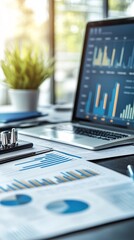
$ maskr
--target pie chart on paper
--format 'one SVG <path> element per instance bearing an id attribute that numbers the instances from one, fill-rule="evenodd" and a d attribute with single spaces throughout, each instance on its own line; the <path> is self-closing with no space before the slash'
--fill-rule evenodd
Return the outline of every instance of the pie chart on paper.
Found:
<path id="1" fill-rule="evenodd" d="M 67 199 L 69 200 L 63 200 L 55 201 L 50 203 L 46 206 L 47 210 L 48 210 L 54 213 L 59 214 L 71 214 L 81 212 L 86 210 L 91 207 L 89 205 L 89 204 L 83 201 L 77 200 Z"/>
<path id="2" fill-rule="evenodd" d="M 17 194 L 12 196 L 2 199 L 4 200 L 2 200 L 0 201 L 0 205 L 9 207 L 18 206 L 30 203 L 32 200 L 32 198 L 30 196 L 22 194 Z"/>

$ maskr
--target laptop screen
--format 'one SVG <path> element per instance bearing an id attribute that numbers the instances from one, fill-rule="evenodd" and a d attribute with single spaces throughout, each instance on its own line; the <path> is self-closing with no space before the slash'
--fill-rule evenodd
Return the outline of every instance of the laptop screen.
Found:
<path id="1" fill-rule="evenodd" d="M 88 23 L 87 25 L 83 49 L 79 78 L 74 110 L 73 119 L 82 120 L 89 122 L 104 123 L 109 125 L 120 126 L 133 129 L 134 127 L 134 18 L 129 19 L 107 20 Z"/>

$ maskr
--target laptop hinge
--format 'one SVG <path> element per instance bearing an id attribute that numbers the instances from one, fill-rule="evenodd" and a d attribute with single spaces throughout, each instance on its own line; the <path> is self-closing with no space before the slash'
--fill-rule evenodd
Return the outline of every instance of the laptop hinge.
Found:
<path id="1" fill-rule="evenodd" d="M 130 134 L 134 134 L 134 130 L 133 132 L 132 129 L 126 129 L 122 127 L 122 128 L 119 127 L 106 125 L 93 123 L 91 122 L 86 122 L 81 121 L 77 122 L 72 122 L 75 124 L 79 125 L 79 124 L 87 127 L 91 127 L 98 128 L 104 130 L 108 130 L 118 132 Z"/>

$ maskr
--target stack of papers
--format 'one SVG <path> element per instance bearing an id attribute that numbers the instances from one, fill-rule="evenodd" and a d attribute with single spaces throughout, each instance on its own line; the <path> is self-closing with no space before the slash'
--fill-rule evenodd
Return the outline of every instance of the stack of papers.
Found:
<path id="1" fill-rule="evenodd" d="M 133 203 L 134 195 L 134 183 L 130 178 L 113 171 L 90 162 L 88 162 L 79 157 L 64 152 L 56 151 L 51 152 L 1 165 L 0 172 L 0 211 L 1 215 L 0 220 L 0 231 L 1 239 L 8 240 L 14 239 L 15 240 L 21 239 L 25 240 L 30 239 L 49 238 L 74 231 L 92 227 L 98 225 L 123 219 L 134 217 L 134 207 Z"/>

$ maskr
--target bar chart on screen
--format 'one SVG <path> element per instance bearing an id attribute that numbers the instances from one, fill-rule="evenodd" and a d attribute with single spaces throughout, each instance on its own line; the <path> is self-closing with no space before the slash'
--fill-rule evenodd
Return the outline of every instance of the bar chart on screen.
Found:
<path id="1" fill-rule="evenodd" d="M 108 41 L 104 40 L 100 41 L 96 40 L 93 51 L 93 61 L 92 65 L 95 67 L 104 66 L 102 67 L 121 68 L 127 69 L 125 68 L 132 69 L 134 65 L 134 51 L 133 40 L 129 39 L 124 39 L 120 40 L 115 38 L 113 41 L 111 39 L 110 44 Z"/>
<path id="2" fill-rule="evenodd" d="M 116 121 L 120 122 L 122 119 L 127 120 L 127 124 L 131 124 L 133 123 L 134 115 L 134 102 L 133 98 L 134 92 L 134 80 L 132 79 L 122 79 L 119 78 L 117 82 L 112 76 L 109 76 L 108 84 L 103 78 L 104 77 L 97 76 L 97 79 L 99 79 L 99 81 L 94 79 L 94 84 L 96 80 L 96 84 L 90 86 L 90 89 L 86 88 L 86 82 L 83 89 L 84 94 L 81 94 L 80 108 L 80 112 L 84 114 L 88 120 L 89 116 L 95 120 L 96 120 L 98 116 L 102 118 L 100 119 L 105 121 L 112 122 L 116 120 Z"/>
<path id="3" fill-rule="evenodd" d="M 96 89 L 96 91 L 94 101 L 93 112 L 94 114 L 98 114 L 105 115 L 107 110 L 108 114 L 106 114 L 110 117 L 115 117 L 116 113 L 117 106 L 119 93 L 120 85 L 119 83 L 116 83 L 114 88 L 113 89 L 111 99 L 109 97 L 107 92 L 105 92 L 104 91 L 103 96 L 101 100 L 101 91 L 103 91 L 102 86 L 101 84 L 97 84 Z M 89 93 L 87 102 L 85 110 L 87 114 L 90 112 L 91 102 L 92 92 L 90 91 Z"/>
<path id="4" fill-rule="evenodd" d="M 94 28 L 90 29 L 88 37 L 88 43 L 86 47 L 86 53 L 83 57 L 85 63 L 81 72 L 82 83 L 80 83 L 80 96 L 78 97 L 79 103 L 77 110 L 77 114 L 80 119 L 84 118 L 88 121 L 92 121 L 97 123 L 105 123 L 111 126 L 112 125 L 125 126 L 129 127 L 133 126 L 134 112 L 134 70 L 133 72 L 134 64 L 134 44 L 132 32 L 128 28 L 125 34 L 123 28 L 118 31 L 117 32 L 115 26 L 106 26 L 103 28 Z"/>

